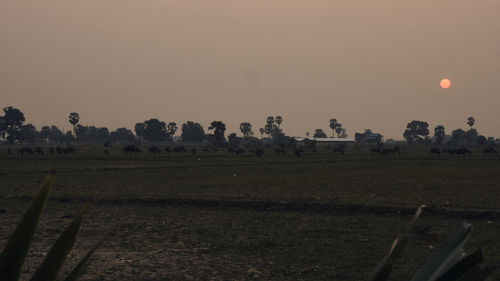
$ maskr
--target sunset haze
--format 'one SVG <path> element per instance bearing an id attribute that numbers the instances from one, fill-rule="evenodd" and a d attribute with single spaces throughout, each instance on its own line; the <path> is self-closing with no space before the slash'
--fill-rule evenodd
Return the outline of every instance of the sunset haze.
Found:
<path id="1" fill-rule="evenodd" d="M 479 133 L 500 138 L 500 76 L 500 1 L 291 1 L 245 1 L 223 0 L 199 1 L 4 1 L 0 2 L 0 87 L 1 107 L 14 106 L 25 112 L 27 122 L 38 126 L 54 124 L 70 130 L 69 112 L 78 112 L 84 125 L 133 128 L 135 123 L 154 118 L 179 124 L 189 120 L 200 122 L 206 130 L 212 120 L 221 120 L 227 124 L 227 134 L 239 131 L 240 122 L 250 122 L 256 135 L 269 115 L 283 115 L 282 128 L 287 135 L 302 136 L 320 127 L 329 135 L 328 121 L 334 117 L 346 128 L 349 137 L 367 128 L 380 132 L 387 138 L 401 139 L 406 124 L 412 120 L 428 121 L 431 131 L 438 124 L 445 125 L 447 135 L 455 128 L 467 128 L 466 118 L 474 115 Z M 448 90 L 441 89 L 438 82 L 445 77 L 453 82 Z"/>

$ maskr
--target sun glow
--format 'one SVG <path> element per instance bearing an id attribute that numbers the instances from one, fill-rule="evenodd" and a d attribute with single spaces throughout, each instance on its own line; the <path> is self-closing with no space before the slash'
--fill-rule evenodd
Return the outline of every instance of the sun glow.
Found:
<path id="1" fill-rule="evenodd" d="M 448 79 L 445 78 L 441 80 L 440 83 L 440 87 L 443 89 L 448 89 L 451 85 L 451 81 Z"/>

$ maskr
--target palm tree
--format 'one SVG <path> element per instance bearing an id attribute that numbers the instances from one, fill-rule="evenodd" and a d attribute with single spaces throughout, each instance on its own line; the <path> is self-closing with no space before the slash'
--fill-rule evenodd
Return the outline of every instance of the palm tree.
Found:
<path id="1" fill-rule="evenodd" d="M 334 135 L 335 137 L 335 133 L 338 127 L 341 127 L 340 123 L 338 123 L 337 119 L 332 119 L 328 122 L 330 123 L 329 126 L 332 130 L 333 137 Z"/>
<path id="2" fill-rule="evenodd" d="M 472 130 L 473 125 L 474 127 L 475 121 L 474 116 L 473 118 L 472 116 L 468 118 L 467 121 L 467 125 L 469 125 Z"/>
<path id="3" fill-rule="evenodd" d="M 275 122 L 279 125 L 277 126 L 280 127 L 280 123 L 281 124 L 283 120 L 281 116 L 276 116 L 275 118 Z"/>
<path id="4" fill-rule="evenodd" d="M 75 112 L 71 112 L 73 113 L 70 113 L 69 117 L 69 121 L 72 125 L 73 127 L 73 131 L 75 134 L 75 128 L 78 123 L 79 123 L 79 118 L 80 120 L 79 114 Z"/>

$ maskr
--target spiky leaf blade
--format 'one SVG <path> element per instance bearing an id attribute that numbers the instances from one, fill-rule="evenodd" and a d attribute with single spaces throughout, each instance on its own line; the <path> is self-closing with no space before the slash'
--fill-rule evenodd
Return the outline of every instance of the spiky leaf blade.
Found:
<path id="1" fill-rule="evenodd" d="M 4 249 L 0 255 L 0 279 L 7 281 L 16 281 L 19 279 L 21 268 L 23 264 L 36 229 L 42 212 L 44 208 L 55 177 L 55 173 L 53 170 L 43 183 L 41 189 L 35 197 L 30 203 L 20 222 L 18 224 L 14 232 L 8 241 Z"/>
<path id="2" fill-rule="evenodd" d="M 79 262 L 74 268 L 70 274 L 63 280 L 66 281 L 74 281 L 84 272 L 85 268 L 88 264 L 88 262 L 87 262 L 96 250 L 100 245 L 101 244 L 105 237 L 104 237 L 94 245 L 89 251 Z"/>
<path id="3" fill-rule="evenodd" d="M 372 273 L 369 279 L 371 281 L 383 281 L 388 280 L 390 274 L 392 270 L 392 264 L 401 253 L 407 244 L 408 240 L 408 236 L 398 236 L 394 241 L 388 254 L 381 260 Z M 427 206 L 421 205 L 416 212 L 412 220 L 409 225 L 407 232 L 410 233 L 415 231 L 416 222 L 422 213 L 424 208 Z"/>
<path id="4" fill-rule="evenodd" d="M 84 214 L 88 208 L 89 204 L 86 204 L 83 208 L 72 221 L 64 231 L 58 238 L 55 243 L 49 251 L 42 263 L 37 269 L 31 279 L 31 281 L 51 281 L 56 279 L 58 273 L 64 262 L 69 252 L 73 246 Z"/>
<path id="5" fill-rule="evenodd" d="M 429 258 L 426 262 L 419 270 L 413 278 L 412 281 L 434 281 L 448 269 L 452 267 L 455 263 L 459 261 L 459 258 L 462 253 L 463 246 L 471 235 L 472 228 L 470 224 L 464 223 L 456 229 L 442 247 Z"/>
<path id="6" fill-rule="evenodd" d="M 453 281 L 457 280 L 480 262 L 483 260 L 482 251 L 479 249 L 474 252 L 474 253 L 467 256 L 458 262 L 454 265 L 446 272 L 437 279 L 437 281 Z"/>

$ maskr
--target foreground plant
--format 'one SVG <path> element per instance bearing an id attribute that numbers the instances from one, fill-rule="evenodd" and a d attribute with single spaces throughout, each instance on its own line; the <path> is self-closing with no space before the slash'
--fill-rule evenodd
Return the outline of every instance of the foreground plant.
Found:
<path id="1" fill-rule="evenodd" d="M 463 247 L 471 235 L 472 225 L 464 222 L 452 233 L 442 247 L 433 254 L 417 272 L 411 280 L 412 281 L 481 281 L 486 279 L 496 268 L 496 266 L 489 266 L 482 268 L 479 264 L 483 259 L 482 253 L 480 249 L 469 255 L 464 254 Z M 388 280 L 394 261 L 400 256 L 402 251 L 407 244 L 408 240 L 416 231 L 415 225 L 417 220 L 421 214 L 425 205 L 422 205 L 417 211 L 406 233 L 398 236 L 393 243 L 389 253 L 382 259 L 373 272 L 369 280 L 372 281 L 383 281 Z"/>
<path id="2" fill-rule="evenodd" d="M 40 190 L 36 196 L 31 202 L 21 220 L 0 255 L 0 280 L 5 281 L 15 281 L 19 280 L 22 266 L 24 262 L 41 215 L 44 208 L 55 177 L 55 172 L 51 172 L 48 177 L 44 181 Z M 74 243 L 76 235 L 78 231 L 84 214 L 88 208 L 88 203 L 77 215 L 59 237 L 35 272 L 30 280 L 42 281 L 55 280 L 57 275 Z M 82 259 L 72 271 L 64 280 L 75 280 L 82 274 L 86 263 L 102 241 L 101 239 Z"/>

